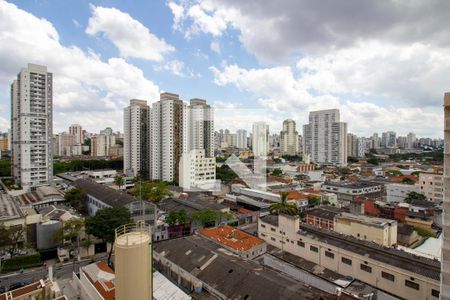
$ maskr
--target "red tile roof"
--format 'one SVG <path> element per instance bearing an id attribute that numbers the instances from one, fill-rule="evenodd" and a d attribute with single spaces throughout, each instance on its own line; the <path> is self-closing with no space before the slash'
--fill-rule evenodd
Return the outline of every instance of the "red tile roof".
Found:
<path id="1" fill-rule="evenodd" d="M 97 290 L 102 296 L 106 300 L 115 300 L 115 287 L 114 282 L 110 279 L 105 277 L 100 274 L 103 272 L 113 275 L 112 278 L 114 278 L 114 272 L 104 261 L 101 261 L 87 266 L 82 269 L 84 273 L 92 284 L 94 285 Z"/>
<path id="2" fill-rule="evenodd" d="M 264 243 L 264 240 L 260 239 L 245 232 L 241 230 L 234 228 L 230 226 L 225 226 L 221 227 L 217 227 L 204 229 L 198 231 L 198 233 L 228 247 L 240 251 L 245 251 L 250 249 L 256 246 Z"/>

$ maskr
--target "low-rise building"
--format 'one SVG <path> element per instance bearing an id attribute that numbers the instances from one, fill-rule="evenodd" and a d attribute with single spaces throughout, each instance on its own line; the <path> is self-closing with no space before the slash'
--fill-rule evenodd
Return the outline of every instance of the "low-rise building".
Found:
<path id="1" fill-rule="evenodd" d="M 335 221 L 334 226 L 334 230 L 339 233 L 352 236 L 358 239 L 369 241 L 385 246 L 389 247 L 397 244 L 397 221 L 393 220 L 367 216 L 363 215 L 357 215 L 343 212 L 334 216 Z"/>
<path id="2" fill-rule="evenodd" d="M 260 218 L 258 224 L 258 236 L 265 240 L 268 244 L 305 259 L 337 273 L 352 277 L 403 299 L 439 299 L 440 275 L 440 262 L 434 260 L 416 256 L 394 248 L 389 248 L 367 241 L 359 240 L 350 236 L 342 235 L 332 231 L 322 230 L 306 224 L 300 225 L 298 216 L 274 215 L 269 215 Z"/>
<path id="3" fill-rule="evenodd" d="M 341 211 L 337 208 L 328 206 L 324 206 L 317 208 L 313 209 L 306 212 L 305 221 L 307 224 L 323 229 L 330 230 L 334 230 L 334 217 Z"/>
<path id="4" fill-rule="evenodd" d="M 179 165 L 179 185 L 185 190 L 206 190 L 204 191 L 220 190 L 220 182 L 216 182 L 216 168 L 215 157 L 205 157 L 205 149 L 195 149 L 182 155 Z"/>
<path id="5" fill-rule="evenodd" d="M 419 183 L 418 181 L 419 188 L 419 192 L 424 194 L 428 200 L 437 203 L 443 202 L 443 175 L 442 171 L 436 171 L 434 172 L 421 172 L 419 175 Z"/>
<path id="6" fill-rule="evenodd" d="M 247 259 L 252 259 L 265 253 L 267 249 L 265 241 L 236 228 L 229 226 L 221 226 L 217 227 L 203 229 L 198 231 L 198 233 L 207 238 L 223 246 L 227 249 L 235 253 L 241 257 Z"/>
<path id="7" fill-rule="evenodd" d="M 418 186 L 414 185 L 406 184 L 399 184 L 391 183 L 393 184 L 388 184 L 385 186 L 386 192 L 386 201 L 389 203 L 403 203 L 409 192 L 417 192 L 419 191 Z"/>
<path id="8" fill-rule="evenodd" d="M 336 182 L 326 181 L 322 186 L 321 190 L 324 192 L 330 192 L 336 194 L 339 202 L 340 202 L 344 205 L 347 205 L 354 201 L 356 197 L 364 196 L 369 197 L 373 199 L 381 200 L 383 196 L 383 185 L 378 183 L 368 182 L 363 181 L 355 182 Z"/>

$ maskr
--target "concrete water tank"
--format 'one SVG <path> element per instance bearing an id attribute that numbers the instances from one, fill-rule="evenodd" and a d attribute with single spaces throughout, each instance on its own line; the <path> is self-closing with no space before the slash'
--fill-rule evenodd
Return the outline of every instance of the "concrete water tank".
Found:
<path id="1" fill-rule="evenodd" d="M 37 224 L 36 229 L 36 234 L 37 250 L 43 250 L 55 248 L 60 245 L 60 242 L 55 238 L 56 234 L 62 227 L 62 223 L 55 220 L 51 220 L 43 223 Z"/>
<path id="2" fill-rule="evenodd" d="M 128 224 L 120 227 L 116 229 L 115 250 L 115 292 L 116 300 L 147 300 L 152 299 L 152 278 L 151 227 L 145 223 L 139 222 L 140 223 Z"/>

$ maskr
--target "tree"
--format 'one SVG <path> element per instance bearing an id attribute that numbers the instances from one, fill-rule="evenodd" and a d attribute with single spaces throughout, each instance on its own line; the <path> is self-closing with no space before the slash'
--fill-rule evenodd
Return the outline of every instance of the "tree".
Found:
<path id="1" fill-rule="evenodd" d="M 205 210 L 197 211 L 192 213 L 191 218 L 196 221 L 200 222 L 204 227 L 210 227 L 215 226 L 216 221 L 220 218 L 221 214 L 220 212 L 211 209 L 207 209 Z"/>
<path id="2" fill-rule="evenodd" d="M 297 206 L 293 203 L 289 203 L 287 202 L 288 192 L 281 192 L 280 196 L 281 196 L 280 200 L 282 200 L 278 203 L 274 203 L 270 206 L 269 211 L 270 209 L 270 213 L 284 214 L 293 216 L 298 214 L 298 210 Z"/>
<path id="3" fill-rule="evenodd" d="M 310 195 L 307 197 L 308 201 L 308 205 L 310 206 L 314 206 L 320 203 L 320 198 L 316 196 Z"/>
<path id="4" fill-rule="evenodd" d="M 220 167 L 216 167 L 216 178 L 220 180 L 225 183 L 227 183 L 234 179 L 238 177 L 238 176 L 229 166 L 224 164 Z"/>
<path id="5" fill-rule="evenodd" d="M 156 182 L 146 181 L 135 183 L 135 187 L 130 191 L 134 196 L 138 197 L 142 196 L 142 199 L 145 200 L 157 203 L 166 197 L 172 195 L 172 192 L 168 189 L 167 184 L 163 181 Z"/>
<path id="6" fill-rule="evenodd" d="M 359 162 L 358 158 L 350 156 L 349 155 L 347 159 L 348 163 L 357 163 Z"/>
<path id="7" fill-rule="evenodd" d="M 274 170 L 273 168 L 271 175 L 275 176 L 279 176 L 283 174 L 283 171 L 281 169 L 277 168 L 275 168 Z"/>
<path id="8" fill-rule="evenodd" d="M 79 236 L 83 229 L 84 225 L 84 219 L 74 218 L 64 222 L 62 228 L 58 231 L 55 234 L 55 239 L 57 242 L 61 242 L 63 244 L 67 242 L 68 242 L 70 246 L 73 246 L 75 242 L 79 242 Z"/>
<path id="9" fill-rule="evenodd" d="M 378 165 L 379 163 L 378 159 L 375 157 L 371 157 L 366 160 L 367 162 L 367 163 L 375 165 Z"/>
<path id="10" fill-rule="evenodd" d="M 410 174 L 413 176 L 414 176 L 418 177 L 419 176 L 421 172 L 419 171 L 415 171 Z"/>
<path id="11" fill-rule="evenodd" d="M 405 202 L 409 203 L 412 200 L 427 200 L 427 197 L 423 194 L 413 191 L 412 191 L 408 193 L 405 199 Z"/>
<path id="12" fill-rule="evenodd" d="M 341 174 L 344 175 L 348 175 L 352 173 L 353 172 L 349 169 L 351 168 L 346 167 L 342 167 L 340 170 Z"/>
<path id="13" fill-rule="evenodd" d="M 11 255 L 13 254 L 18 247 L 20 241 L 23 237 L 25 232 L 26 232 L 26 226 L 19 225 L 11 226 L 7 228 L 2 224 L 0 226 L 0 247 L 9 247 L 9 251 Z"/>
<path id="14" fill-rule="evenodd" d="M 168 217 L 167 215 L 166 221 L 170 226 L 177 225 L 183 225 L 187 223 L 188 223 L 188 217 L 187 212 L 183 209 L 181 209 L 181 210 L 169 212 Z"/>
<path id="15" fill-rule="evenodd" d="M 78 188 L 72 188 L 66 192 L 64 196 L 65 200 L 69 202 L 71 206 L 75 208 L 78 211 L 84 213 L 86 212 L 86 193 L 84 189 Z"/>
<path id="16" fill-rule="evenodd" d="M 118 176 L 115 177 L 114 182 L 119 188 L 120 189 L 124 184 L 124 180 L 123 176 L 118 175 Z"/>
<path id="17" fill-rule="evenodd" d="M 128 224 L 132 222 L 129 210 L 124 207 L 119 207 L 115 208 L 106 208 L 98 210 L 95 216 L 86 218 L 85 223 L 85 230 L 87 234 L 90 234 L 100 239 L 104 242 L 111 243 L 111 248 L 108 257 L 108 263 L 110 266 L 112 252 L 115 239 L 115 229 L 123 225 Z"/>
<path id="18" fill-rule="evenodd" d="M 403 179 L 402 182 L 402 183 L 412 185 L 416 184 L 415 183 L 415 181 L 410 178 L 407 177 Z"/>

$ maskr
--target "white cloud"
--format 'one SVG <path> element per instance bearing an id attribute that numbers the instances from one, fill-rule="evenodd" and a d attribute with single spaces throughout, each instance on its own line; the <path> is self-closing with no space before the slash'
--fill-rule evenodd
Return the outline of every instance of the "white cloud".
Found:
<path id="1" fill-rule="evenodd" d="M 156 100 L 159 96 L 159 88 L 151 81 L 145 78 L 142 70 L 120 58 L 111 58 L 105 61 L 101 60 L 99 56 L 90 51 L 87 53 L 74 46 L 67 47 L 60 44 L 58 33 L 51 23 L 44 19 L 40 19 L 18 8 L 14 5 L 0 0 L 0 66 L 0 85 L 2 90 L 6 90 L 18 72 L 30 62 L 48 66 L 49 71 L 54 73 L 54 132 L 65 130 L 72 123 L 90 124 L 85 129 L 98 131 L 108 125 L 122 131 L 122 118 L 116 117 L 122 114 L 122 109 L 128 102 L 130 98 L 138 98 Z"/>
<path id="2" fill-rule="evenodd" d="M 341 119 L 349 124 L 349 131 L 363 135 L 369 135 L 375 132 L 380 132 L 393 129 L 402 134 L 413 130 L 420 136 L 441 136 L 439 129 L 442 122 L 442 116 L 439 109 L 428 109 L 407 106 L 401 107 L 392 105 L 382 106 L 364 101 L 353 101 L 345 100 L 345 95 L 337 93 L 330 94 L 328 90 L 312 93 L 308 90 L 310 87 L 301 76 L 295 76 L 291 67 L 279 67 L 260 69 L 245 69 L 235 65 L 227 65 L 221 70 L 214 67 L 210 68 L 214 75 L 214 81 L 218 86 L 232 85 L 253 95 L 257 102 L 268 109 L 265 119 L 276 123 L 271 128 L 279 128 L 283 119 L 292 118 L 297 121 L 298 130 L 301 131 L 301 125 L 306 124 L 309 111 L 322 109 L 337 108 L 341 110 Z"/>
<path id="3" fill-rule="evenodd" d="M 80 28 L 81 26 L 81 25 L 76 19 L 72 19 L 72 21 L 76 28 Z"/>
<path id="4" fill-rule="evenodd" d="M 139 58 L 152 61 L 163 61 L 164 55 L 175 50 L 175 48 L 164 41 L 164 39 L 160 39 L 150 32 L 150 30 L 137 20 L 133 19 L 130 15 L 115 8 L 108 8 L 91 6 L 92 14 L 86 29 L 86 33 L 93 36 L 100 33 L 110 40 L 119 50 L 121 56 Z"/>
<path id="5" fill-rule="evenodd" d="M 183 6 L 179 5 L 174 2 L 169 2 L 168 5 L 171 11 L 174 16 L 173 27 L 176 30 L 180 30 L 181 28 L 181 22 L 183 21 L 185 12 Z"/>
<path id="6" fill-rule="evenodd" d="M 186 68 L 184 62 L 177 60 L 172 60 L 163 65 L 153 67 L 157 71 L 165 70 L 170 72 L 177 76 L 182 77 L 194 77 L 194 75 L 192 71 Z"/>
<path id="7" fill-rule="evenodd" d="M 212 51 L 216 52 L 217 54 L 221 54 L 221 52 L 220 43 L 218 41 L 214 41 L 210 43 L 210 47 Z"/>

